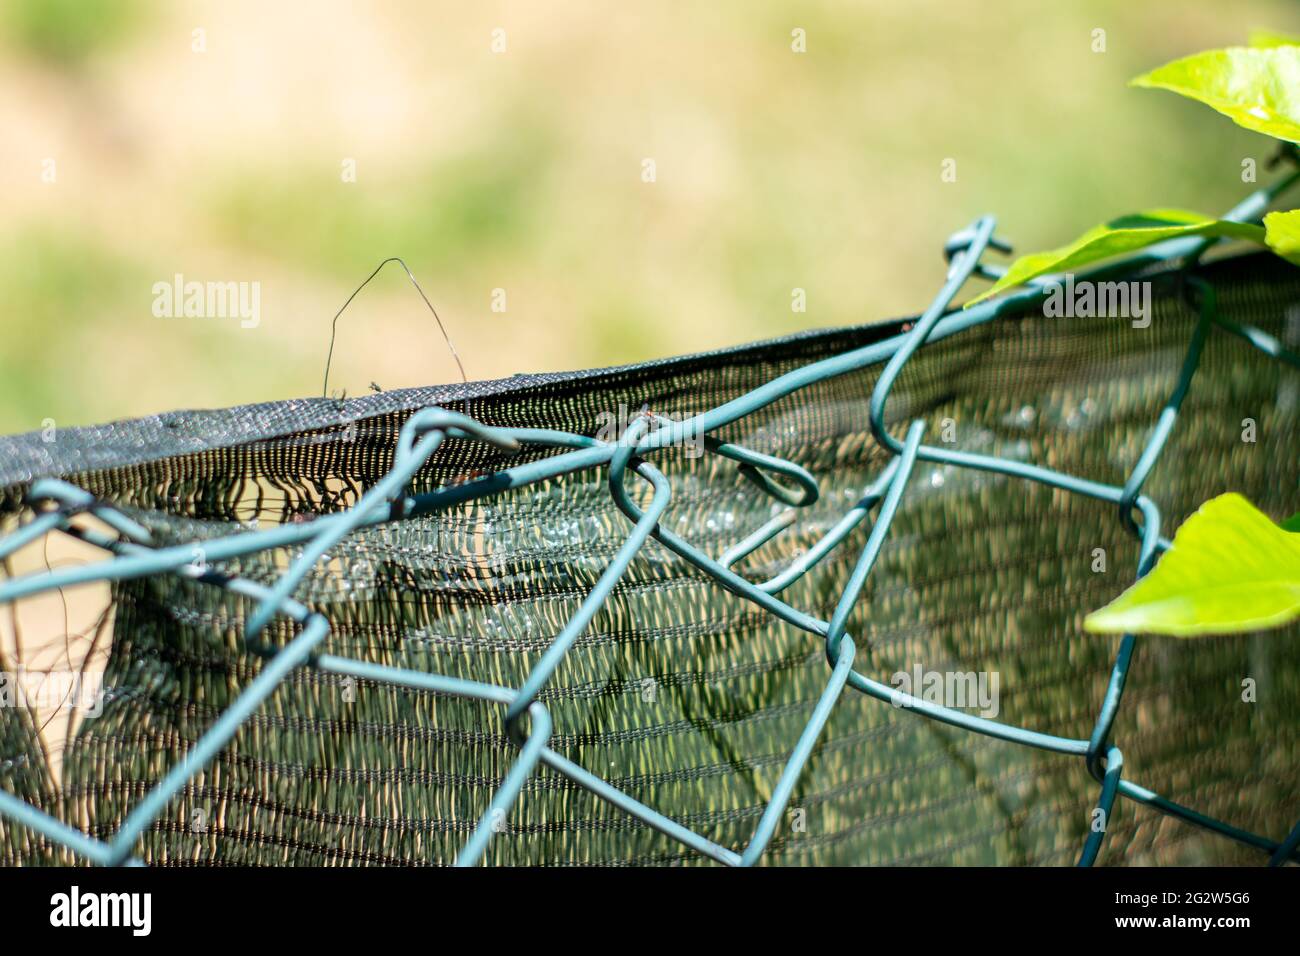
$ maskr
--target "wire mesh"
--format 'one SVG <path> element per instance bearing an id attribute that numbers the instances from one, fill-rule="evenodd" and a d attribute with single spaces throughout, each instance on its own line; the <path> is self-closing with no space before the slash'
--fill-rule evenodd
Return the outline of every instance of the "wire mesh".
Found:
<path id="1" fill-rule="evenodd" d="M 953 236 L 945 249 L 951 264 L 942 289 L 924 313 L 901 332 L 792 369 L 702 413 L 679 421 L 644 407 L 612 437 L 521 425 L 488 425 L 462 412 L 430 406 L 406 417 L 384 461 L 355 502 L 307 521 L 182 541 L 157 534 L 143 514 L 55 477 L 37 477 L 22 488 L 32 518 L 0 541 L 0 559 L 57 530 L 111 552 L 111 560 L 16 577 L 0 583 L 0 604 L 83 584 L 177 578 L 233 596 L 249 606 L 238 651 L 258 661 L 250 677 L 178 761 L 146 788 L 125 788 L 131 803 L 111 833 L 97 835 L 0 788 L 0 815 L 89 862 L 110 865 L 138 862 L 140 840 L 238 734 L 248 729 L 271 696 L 305 672 L 475 702 L 484 712 L 497 709 L 514 753 L 455 858 L 457 866 L 480 863 L 525 789 L 544 768 L 705 859 L 729 865 L 753 865 L 765 854 L 846 690 L 907 710 L 914 719 L 934 722 L 1080 762 L 1096 784 L 1095 815 L 1076 859 L 1085 866 L 1097 861 L 1119 796 L 1257 851 L 1274 864 L 1299 860 L 1300 824 L 1277 840 L 1175 802 L 1124 776 L 1124 756 L 1114 736 L 1138 642 L 1133 634 L 1122 637 L 1088 735 L 1072 736 L 980 716 L 867 677 L 850 626 L 904 501 L 917 490 L 918 462 L 959 474 L 999 476 L 1114 507 L 1119 526 L 1138 541 L 1137 576 L 1145 574 L 1169 543 L 1161 534 L 1161 510 L 1143 490 L 1168 444 L 1210 337 L 1230 334 L 1285 368 L 1300 368 L 1300 360 L 1271 334 L 1221 313 L 1215 286 L 1198 265 L 1207 243 L 1173 243 L 1092 275 L 1133 277 L 1152 264 L 1175 263 L 1174 278 L 1198 316 L 1173 387 L 1131 469 L 1121 482 L 1106 483 L 1011 456 L 925 442 L 934 425 L 905 415 L 902 436 L 890 430 L 892 396 L 920 350 L 956 342 L 1011 313 L 1042 302 L 1045 282 L 962 312 L 949 306 L 971 276 L 996 277 L 1001 271 L 982 260 L 989 246 L 1000 247 L 990 217 Z M 798 706 L 798 732 L 774 759 L 779 771 L 745 840 L 730 846 L 648 804 L 563 752 L 547 697 L 552 681 L 652 542 L 760 615 L 768 616 L 817 642 L 827 670 L 818 694 Z M 515 684 L 480 680 L 326 652 L 322 647 L 336 622 L 311 606 L 313 574 L 334 560 L 341 544 L 394 525 L 591 470 L 603 474 L 608 496 L 629 525 L 570 614 Z M 881 366 L 867 400 L 847 412 L 867 419 L 870 435 L 885 457 L 860 497 L 816 540 L 762 583 L 737 569 L 788 530 L 799 513 L 825 498 L 821 483 L 807 467 L 727 437 L 727 427 L 832 379 Z M 675 487 L 655 457 L 690 442 L 699 443 L 714 469 L 732 468 L 772 502 L 771 518 L 714 556 L 666 518 Z M 866 536 L 820 615 L 782 597 L 864 531 Z M 453 445 L 468 470 L 434 490 L 415 490 L 423 468 Z M 1230 217 L 1254 219 L 1292 178 L 1245 201 Z M 525 463 L 485 468 L 522 448 L 545 451 Z M 82 514 L 95 516 L 105 530 L 75 521 Z"/>

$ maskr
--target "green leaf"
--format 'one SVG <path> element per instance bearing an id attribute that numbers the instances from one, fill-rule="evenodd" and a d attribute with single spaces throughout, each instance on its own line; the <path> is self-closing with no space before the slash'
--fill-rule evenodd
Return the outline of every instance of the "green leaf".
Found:
<path id="1" fill-rule="evenodd" d="M 1132 86 L 1165 89 L 1204 103 L 1248 129 L 1291 142 L 1300 142 L 1300 47 L 1290 46 L 1238 47 L 1203 52 L 1169 63 L 1130 81 Z"/>
<path id="2" fill-rule="evenodd" d="M 1300 532 L 1300 511 L 1283 521 L 1280 526 L 1286 531 L 1291 532 Z"/>
<path id="3" fill-rule="evenodd" d="M 990 289 L 966 303 L 967 307 L 1004 290 L 1045 274 L 1063 272 L 1104 259 L 1131 252 L 1168 239 L 1190 236 L 1244 239 L 1264 243 L 1264 231 L 1260 226 L 1214 219 L 1183 210 L 1157 209 L 1120 217 L 1089 230 L 1073 242 L 1063 247 L 1020 257 Z"/>
<path id="4" fill-rule="evenodd" d="M 1263 218 L 1267 245 L 1280 256 L 1295 264 L 1300 265 L 1300 209 L 1284 212 L 1271 212 Z"/>
<path id="5" fill-rule="evenodd" d="M 1084 623 L 1085 630 L 1095 633 L 1155 633 L 1182 636 L 1248 632 L 1282 625 L 1300 616 L 1300 538 L 1282 530 L 1241 495 L 1230 493 L 1209 500 L 1178 529 L 1170 549 L 1147 575 L 1102 609 L 1089 614 Z"/>
<path id="6" fill-rule="evenodd" d="M 1280 33 L 1269 30 L 1255 30 L 1250 33 L 1249 46 L 1258 48 L 1300 45 L 1300 36 Z"/>

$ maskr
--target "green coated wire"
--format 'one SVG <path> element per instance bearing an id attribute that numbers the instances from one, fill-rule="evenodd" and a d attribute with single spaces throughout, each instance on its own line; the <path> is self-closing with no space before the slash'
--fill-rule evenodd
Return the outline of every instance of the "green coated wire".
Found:
<path id="1" fill-rule="evenodd" d="M 994 237 L 994 220 L 985 216 L 949 240 L 950 269 L 940 293 L 909 332 L 795 370 L 697 417 L 677 424 L 645 414 L 615 443 L 546 429 L 490 428 L 460 414 L 430 408 L 413 414 L 400 432 L 391 469 L 352 509 L 311 523 L 213 539 L 202 544 L 206 560 L 216 563 L 265 550 L 303 545 L 302 552 L 272 587 L 194 567 L 192 546 L 155 547 L 146 528 L 114 507 L 61 480 L 35 481 L 28 501 L 56 504 L 0 542 L 0 557 L 56 529 L 111 550 L 113 560 L 11 579 L 0 584 L 0 603 L 71 585 L 172 573 L 184 575 L 258 602 L 245 633 L 248 649 L 267 658 L 259 673 L 203 735 L 127 815 L 110 842 L 96 840 L 1 790 L 0 813 L 98 864 L 131 863 L 134 845 L 186 783 L 220 752 L 248 718 L 298 666 L 480 701 L 499 708 L 519 752 L 455 862 L 475 865 L 537 767 L 544 765 L 662 833 L 720 864 L 748 866 L 760 860 L 844 687 L 914 710 L 918 715 L 1019 744 L 1083 758 L 1101 786 L 1096 808 L 1103 825 L 1090 829 L 1079 864 L 1095 863 L 1119 795 L 1269 854 L 1273 863 L 1299 859 L 1300 824 L 1280 843 L 1192 811 L 1122 778 L 1123 753 L 1109 740 L 1136 645 L 1133 634 L 1122 637 L 1103 702 L 1089 740 L 1076 740 L 1000 723 L 927 702 L 854 671 L 855 644 L 846 631 L 847 621 L 881 550 L 917 459 L 1006 474 L 1114 503 L 1126 527 L 1142 540 L 1138 574 L 1145 574 L 1162 548 L 1159 510 L 1140 490 L 1163 451 L 1212 325 L 1222 328 L 1283 363 L 1299 367 L 1297 359 L 1268 334 L 1217 315 L 1212 287 L 1192 275 L 1189 283 L 1201 293 L 1201 314 L 1178 383 L 1133 471 L 1119 488 L 1029 464 L 922 445 L 924 422 L 913 422 L 901 442 L 884 427 L 889 392 L 909 359 L 923 346 L 994 319 L 1043 295 L 1042 283 L 952 316 L 946 310 L 970 276 L 999 274 L 979 260 L 987 248 L 1007 248 Z M 554 724 L 538 697 L 573 643 L 603 606 L 641 548 L 651 537 L 713 578 L 719 585 L 823 641 L 832 673 L 742 854 L 716 844 L 618 790 L 548 746 Z M 531 482 L 606 466 L 611 497 L 633 526 L 616 556 L 518 689 L 318 654 L 329 621 L 293 600 L 292 593 L 330 547 L 361 527 L 432 512 Z M 715 439 L 709 433 L 813 383 L 885 361 L 867 409 L 872 434 L 894 457 L 862 498 L 815 546 L 767 582 L 754 585 L 730 567 L 790 526 L 797 511 L 817 500 L 819 489 L 813 476 L 796 464 Z M 690 434 L 703 435 L 708 451 L 737 462 L 741 475 L 790 508 L 715 559 L 659 524 L 672 492 L 667 479 L 643 457 Z M 409 496 L 405 487 L 447 435 L 484 441 L 506 449 L 534 443 L 571 450 L 424 495 Z M 775 597 L 832 551 L 879 504 L 879 514 L 829 622 L 819 620 Z M 253 640 L 275 613 L 287 614 L 301 629 L 283 648 L 269 648 Z M 1207 246 L 1194 240 L 1167 243 L 1128 261 L 1185 258 L 1189 269 Z M 1276 193 L 1297 180 L 1295 175 L 1243 201 L 1228 217 L 1257 218 Z M 650 484 L 654 495 L 644 511 L 628 494 L 624 480 L 629 467 Z M 72 526 L 71 518 L 85 510 L 93 513 L 120 535 L 116 537 Z"/>

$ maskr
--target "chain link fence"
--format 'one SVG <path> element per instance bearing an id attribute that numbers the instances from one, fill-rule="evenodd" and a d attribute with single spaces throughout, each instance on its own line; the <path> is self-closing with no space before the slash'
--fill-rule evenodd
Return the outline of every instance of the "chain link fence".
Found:
<path id="1" fill-rule="evenodd" d="M 104 550 L 108 559 L 13 574 L 0 583 L 0 605 L 108 582 L 112 643 L 95 714 L 73 721 L 56 771 L 38 710 L 14 696 L 0 712 L 0 860 L 9 863 L 760 863 L 1280 862 L 1297 859 L 1299 664 L 1291 634 L 1192 642 L 1084 636 L 1079 621 L 1155 563 L 1176 523 L 1217 491 L 1240 490 L 1274 512 L 1295 504 L 1300 286 L 1291 267 L 1264 253 L 1203 261 L 1204 243 L 1172 243 L 1084 277 L 1150 292 L 1150 317 L 1044 314 L 1046 281 L 963 311 L 950 305 L 971 276 L 996 277 L 994 221 L 982 218 L 948 242 L 949 274 L 927 311 L 905 322 L 817 332 L 743 348 L 617 369 L 200 412 L 0 440 L 6 561 L 59 532 Z M 1257 219 L 1276 189 L 1252 197 L 1232 215 Z"/>

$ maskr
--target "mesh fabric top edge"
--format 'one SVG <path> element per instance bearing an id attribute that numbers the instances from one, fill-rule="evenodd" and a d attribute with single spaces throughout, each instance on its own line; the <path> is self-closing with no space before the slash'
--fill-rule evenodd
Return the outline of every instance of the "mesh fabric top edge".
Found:
<path id="1" fill-rule="evenodd" d="M 891 320 L 807 330 L 760 341 L 625 365 L 573 371 L 515 375 L 507 378 L 398 389 L 350 398 L 311 397 L 279 400 L 210 410 L 178 410 L 101 424 L 58 429 L 56 440 L 48 441 L 40 430 L 0 437 L 0 489 L 8 493 L 41 477 L 59 477 L 136 465 L 158 459 L 258 441 L 381 415 L 438 405 L 456 405 L 477 399 L 568 383 L 612 379 L 622 375 L 675 371 L 724 359 L 732 363 L 747 356 L 811 347 L 838 337 L 857 340 L 851 348 L 897 335 L 915 315 Z M 1270 252 L 1258 251 L 1225 257 L 1205 267 L 1211 270 L 1218 266 L 1248 267 L 1255 260 L 1273 257 Z M 1176 263 L 1135 269 L 1131 274 L 1152 278 L 1178 270 Z"/>

